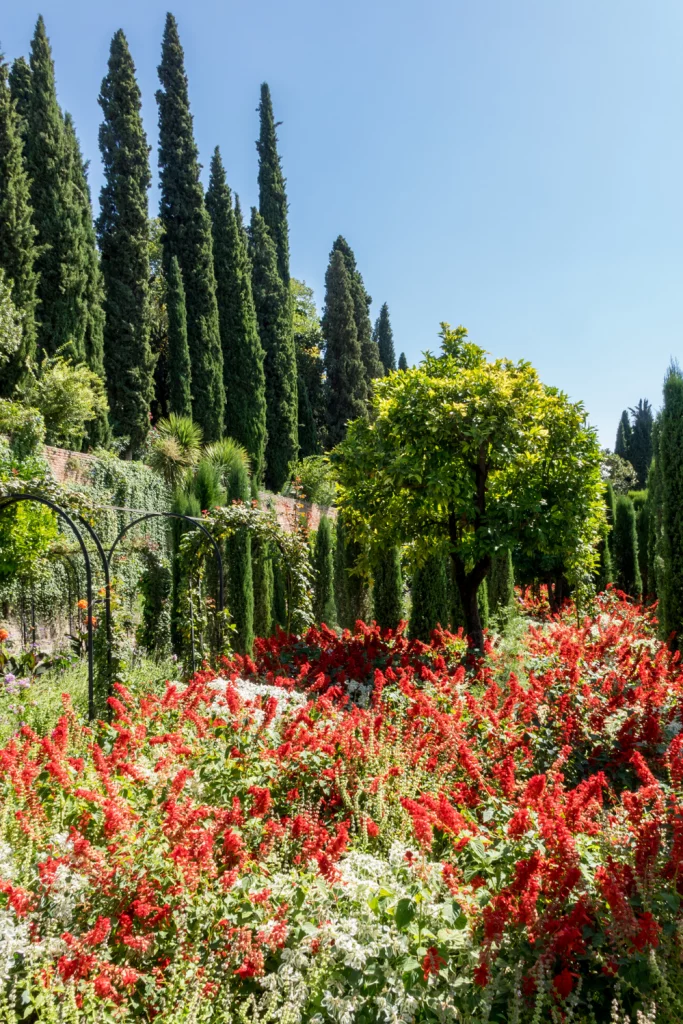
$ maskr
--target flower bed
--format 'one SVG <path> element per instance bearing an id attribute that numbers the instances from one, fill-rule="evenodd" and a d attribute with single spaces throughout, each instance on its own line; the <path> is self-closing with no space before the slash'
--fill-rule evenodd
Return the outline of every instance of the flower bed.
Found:
<path id="1" fill-rule="evenodd" d="M 499 652 L 463 665 L 463 641 L 444 632 L 430 646 L 369 628 L 341 638 L 323 628 L 301 638 L 261 640 L 255 662 L 243 658 L 224 665 L 219 680 L 208 670 L 157 695 L 118 692 L 113 721 L 90 732 L 69 709 L 49 738 L 25 729 L 0 752 L 0 986 L 7 1020 L 96 1020 L 339 1022 L 613 1020 L 682 1020 L 680 874 L 683 857 L 683 676 L 677 658 L 655 639 L 652 625 L 640 610 L 609 595 L 598 615 L 578 628 L 569 616 L 525 633 L 517 674 L 508 674 Z"/>

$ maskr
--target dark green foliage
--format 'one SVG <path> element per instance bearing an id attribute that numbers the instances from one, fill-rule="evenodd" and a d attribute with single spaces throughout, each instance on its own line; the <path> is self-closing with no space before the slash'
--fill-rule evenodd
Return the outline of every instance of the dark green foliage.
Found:
<path id="1" fill-rule="evenodd" d="M 138 583 L 139 592 L 142 599 L 142 617 L 137 632 L 137 642 L 149 655 L 160 659 L 168 656 L 171 652 L 171 617 L 172 571 L 168 560 L 161 558 L 154 552 L 148 550 L 143 552 L 145 567 Z"/>
<path id="2" fill-rule="evenodd" d="M 640 596 L 642 589 L 642 583 L 638 560 L 638 547 L 635 510 L 631 499 L 623 494 L 617 497 L 614 533 L 614 574 L 616 587 L 635 598 Z"/>
<path id="3" fill-rule="evenodd" d="M 0 266 L 11 289 L 11 298 L 18 311 L 23 314 L 21 345 L 4 368 L 0 380 L 0 397 L 10 397 L 15 387 L 25 374 L 27 361 L 35 358 L 36 326 L 35 322 L 37 277 L 35 266 L 36 257 L 35 240 L 36 231 L 32 221 L 29 182 L 24 166 L 23 147 L 20 131 L 20 119 L 9 88 L 7 66 L 0 55 Z"/>
<path id="4" fill-rule="evenodd" d="M 627 410 L 623 410 L 619 424 L 615 444 L 615 453 L 625 460 L 630 461 L 632 429 L 630 419 Z"/>
<path id="5" fill-rule="evenodd" d="M 399 357 L 398 364 L 398 370 L 404 371 L 408 369 L 408 365 L 405 353 L 401 352 Z"/>
<path id="6" fill-rule="evenodd" d="M 354 631 L 356 620 L 368 621 L 370 617 L 370 594 L 366 577 L 355 571 L 358 560 L 362 552 L 359 544 L 352 541 L 344 527 L 341 516 L 337 515 L 334 566 L 334 579 L 337 620 L 341 627 Z"/>
<path id="7" fill-rule="evenodd" d="M 320 520 L 316 535 L 312 563 L 314 574 L 314 584 L 313 613 L 316 623 L 324 623 L 332 628 L 335 624 L 337 617 L 335 601 L 333 540 L 332 527 L 330 521 L 326 516 L 322 516 Z"/>
<path id="8" fill-rule="evenodd" d="M 182 588 L 187 582 L 183 577 L 179 552 L 180 542 L 185 533 L 193 527 L 181 520 L 176 519 L 171 521 L 171 530 L 173 554 L 172 563 L 172 599 L 171 622 L 171 637 L 173 650 L 179 656 L 183 655 L 185 625 L 182 601 Z M 201 505 L 195 495 L 179 490 L 174 493 L 171 511 L 190 517 L 197 518 L 201 517 Z"/>
<path id="9" fill-rule="evenodd" d="M 347 272 L 353 305 L 358 343 L 364 368 L 367 394 L 371 394 L 371 380 L 384 376 L 384 367 L 380 358 L 377 341 L 373 334 L 369 313 L 369 307 L 372 300 L 365 288 L 362 276 L 358 270 L 354 254 L 348 243 L 342 236 L 338 236 L 333 245 L 331 256 L 336 250 L 342 254 Z"/>
<path id="10" fill-rule="evenodd" d="M 613 549 L 614 537 L 613 529 L 616 513 L 614 489 L 611 482 L 607 481 L 605 488 L 606 517 L 609 530 L 607 536 L 601 539 L 598 546 L 599 562 L 595 583 L 598 592 L 604 591 L 609 583 L 614 583 Z"/>
<path id="11" fill-rule="evenodd" d="M 258 183 L 259 187 L 259 211 L 267 227 L 276 249 L 278 274 L 288 291 L 289 285 L 289 243 L 287 209 L 288 207 L 285 188 L 285 182 L 277 149 L 277 137 L 269 86 L 264 82 L 261 86 L 261 94 L 259 107 L 260 127 L 259 139 L 256 144 L 259 157 Z"/>
<path id="12" fill-rule="evenodd" d="M 238 226 L 218 146 L 212 157 L 210 182 L 206 197 L 206 204 L 212 223 L 213 249 L 222 351 L 225 395 L 225 433 L 242 444 L 250 456 L 253 476 L 258 483 L 262 480 L 265 456 L 266 430 L 266 384 L 264 370 L 264 352 L 260 341 L 251 283 L 251 267 L 243 233 Z"/>
<path id="13" fill-rule="evenodd" d="M 638 562 L 642 584 L 642 594 L 645 601 L 649 596 L 649 576 L 648 553 L 649 521 L 649 506 L 647 489 L 635 492 L 631 492 L 629 496 L 633 502 L 636 518 L 636 527 L 638 546 Z"/>
<path id="14" fill-rule="evenodd" d="M 345 436 L 347 422 L 367 414 L 365 376 L 356 326 L 349 277 L 342 253 L 333 249 L 326 275 L 326 301 L 322 324 L 325 341 L 325 365 L 327 377 L 327 445 L 332 447 L 339 443 Z"/>
<path id="15" fill-rule="evenodd" d="M 485 629 L 489 627 L 490 610 L 488 592 L 488 581 L 486 577 L 479 586 L 477 593 L 477 601 L 481 626 Z"/>
<path id="16" fill-rule="evenodd" d="M 244 527 L 228 538 L 225 545 L 230 613 L 236 628 L 235 647 L 240 654 L 251 654 L 254 640 L 254 607 L 255 603 L 252 558 L 252 540 L 248 529 Z M 249 475 L 244 463 L 235 461 L 228 472 L 226 482 L 228 503 L 235 501 L 249 502 L 251 494 Z"/>
<path id="17" fill-rule="evenodd" d="M 446 628 L 450 617 L 450 608 L 447 564 L 445 555 L 440 551 L 435 551 L 422 564 L 415 567 L 413 574 L 411 592 L 412 603 L 409 627 L 409 636 L 426 642 L 430 640 L 432 631 L 439 625 Z"/>
<path id="18" fill-rule="evenodd" d="M 265 482 L 269 489 L 279 491 L 287 481 L 298 452 L 298 414 L 296 357 L 293 338 L 289 286 L 284 284 L 278 272 L 276 248 L 262 216 L 253 207 L 250 229 L 250 250 L 252 266 L 252 286 L 261 342 L 265 355 L 266 413 L 267 436 Z"/>
<path id="19" fill-rule="evenodd" d="M 374 617 L 377 622 L 382 628 L 395 629 L 403 618 L 403 584 L 400 549 L 394 546 L 380 555 L 377 559 L 373 569 L 374 584 L 373 591 Z"/>
<path id="20" fill-rule="evenodd" d="M 168 416 L 169 412 L 168 389 L 168 335 L 167 288 L 163 254 L 163 229 L 159 218 L 151 218 L 149 222 L 149 260 L 150 268 L 149 291 L 149 329 L 150 345 L 154 362 L 154 397 L 151 408 L 153 422 Z"/>
<path id="21" fill-rule="evenodd" d="M 379 355 L 386 373 L 396 370 L 396 360 L 393 336 L 389 315 L 388 305 L 385 301 L 380 310 L 380 313 L 375 325 L 374 336 L 378 349 Z"/>
<path id="22" fill-rule="evenodd" d="M 605 496 L 607 524 L 609 529 L 607 539 L 612 555 L 612 565 L 614 562 L 614 529 L 616 518 L 616 496 L 611 481 L 607 481 L 605 485 Z"/>
<path id="23" fill-rule="evenodd" d="M 273 631 L 273 607 L 274 593 L 273 559 L 268 545 L 262 541 L 255 541 L 252 546 L 252 563 L 254 606 L 254 633 L 256 637 L 266 637 L 271 635 Z"/>
<path id="24" fill-rule="evenodd" d="M 514 573 L 511 550 L 498 552 L 491 557 L 491 566 L 486 580 L 487 586 L 488 609 L 490 614 L 503 618 L 507 615 L 514 606 L 515 595 L 514 590 Z"/>
<path id="25" fill-rule="evenodd" d="M 218 468 L 206 459 L 202 459 L 197 466 L 192 486 L 192 491 L 197 499 L 201 511 L 208 511 L 216 506 L 224 504 L 226 496 L 221 480 Z"/>
<path id="26" fill-rule="evenodd" d="M 325 431 L 325 405 L 324 372 L 322 354 L 323 341 L 321 327 L 311 289 L 305 283 L 292 278 L 290 282 L 293 307 L 293 323 L 298 379 L 298 409 L 299 415 L 298 434 L 300 459 L 322 453 Z"/>
<path id="27" fill-rule="evenodd" d="M 212 249 L 211 224 L 204 202 L 197 148 L 194 139 L 183 53 L 175 19 L 168 13 L 163 38 L 161 62 L 158 69 L 162 88 L 156 94 L 159 111 L 160 216 L 164 230 L 164 259 L 167 270 L 173 256 L 177 257 L 185 287 L 189 347 L 192 371 L 193 418 L 202 427 L 205 441 L 210 442 L 223 436 L 225 396 L 223 380 L 223 366 Z"/>
<path id="28" fill-rule="evenodd" d="M 129 438 L 131 451 L 138 449 L 148 434 L 150 408 L 154 395 L 153 377 L 155 361 L 150 342 L 150 246 L 147 193 L 151 182 L 148 147 L 141 116 L 141 97 L 135 74 L 135 68 L 124 33 L 119 29 L 112 38 L 107 72 L 98 97 L 104 118 L 98 133 L 105 180 L 100 193 L 100 213 L 97 223 L 105 297 L 104 360 L 112 426 L 116 435 Z"/>
<path id="29" fill-rule="evenodd" d="M 168 385 L 168 411 L 180 416 L 191 417 L 192 413 L 191 392 L 191 367 L 188 343 L 186 305 L 185 293 L 177 257 L 171 259 L 168 273 L 167 282 L 168 352 L 167 361 Z"/>
<path id="30" fill-rule="evenodd" d="M 658 592 L 659 603 L 658 612 L 663 638 L 675 633 L 674 646 L 681 648 L 683 633 L 683 376 L 676 365 L 669 369 L 664 385 L 664 404 L 660 414 L 659 447 L 659 468 L 661 475 L 661 543 L 662 569 Z"/>
<path id="31" fill-rule="evenodd" d="M 38 275 L 38 347 L 51 355 L 58 351 L 76 361 L 86 361 L 86 334 L 89 324 L 87 300 L 88 280 L 87 241 L 84 237 L 83 198 L 76 195 L 73 147 L 69 140 L 56 95 L 53 61 L 43 19 L 39 16 L 31 46 L 31 89 L 28 102 L 25 143 L 26 165 L 30 181 L 33 222 L 37 231 L 36 242 L 39 252 L 35 265 Z"/>
<path id="32" fill-rule="evenodd" d="M 273 596 L 272 613 L 273 631 L 278 627 L 286 629 L 287 623 L 286 586 L 281 559 L 275 556 L 272 561 L 273 583 Z"/>
<path id="33" fill-rule="evenodd" d="M 662 483 L 660 467 L 661 459 L 659 454 L 660 420 L 658 416 L 653 429 L 653 457 L 648 476 L 648 531 L 647 552 L 648 568 L 647 575 L 649 596 L 652 600 L 656 600 L 662 587 L 663 565 L 661 557 L 662 522 Z"/>
<path id="34" fill-rule="evenodd" d="M 651 405 L 647 399 L 640 399 L 636 408 L 630 410 L 633 420 L 629 454 L 629 459 L 637 475 L 639 488 L 645 488 L 647 484 L 647 477 L 653 454 L 652 435 L 654 419 Z"/>
<path id="35" fill-rule="evenodd" d="M 460 628 L 465 629 L 466 623 L 459 590 L 456 579 L 452 560 L 449 555 L 446 558 L 446 566 L 448 585 L 449 618 L 448 627 L 452 632 L 456 632 Z"/>
<path id="36" fill-rule="evenodd" d="M 28 128 L 28 122 L 31 94 L 31 70 L 23 55 L 13 62 L 9 75 L 9 82 L 12 98 L 15 103 L 18 119 L 18 125 L 21 138 L 25 141 Z"/>

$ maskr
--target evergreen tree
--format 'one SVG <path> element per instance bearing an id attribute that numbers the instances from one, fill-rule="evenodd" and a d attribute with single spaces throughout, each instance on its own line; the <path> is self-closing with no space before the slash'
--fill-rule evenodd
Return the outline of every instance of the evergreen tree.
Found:
<path id="1" fill-rule="evenodd" d="M 263 476 L 266 436 L 266 384 L 264 370 L 264 354 L 259 335 L 251 283 L 251 266 L 243 234 L 240 230 L 233 210 L 230 190 L 227 184 L 219 150 L 216 146 L 211 163 L 210 183 L 206 196 L 206 204 L 212 223 L 214 264 L 222 351 L 225 395 L 225 432 L 244 446 L 250 457 L 254 480 L 259 483 Z"/>
<path id="2" fill-rule="evenodd" d="M 371 297 L 366 291 L 362 277 L 358 269 L 353 251 L 343 236 L 338 236 L 333 245 L 331 256 L 336 250 L 342 254 L 347 271 L 354 312 L 357 336 L 364 368 L 367 394 L 371 393 L 371 380 L 384 376 L 384 367 L 380 358 L 377 342 L 373 334 L 369 311 Z"/>
<path id="3" fill-rule="evenodd" d="M 236 647 L 239 653 L 251 655 L 254 637 L 254 590 L 251 535 L 247 527 L 242 527 L 226 540 L 226 550 L 228 573 L 228 584 L 230 599 L 230 610 L 236 629 Z M 235 460 L 227 476 L 227 499 L 229 503 L 235 501 L 250 502 L 251 489 L 246 462 Z"/>
<path id="4" fill-rule="evenodd" d="M 324 370 L 322 356 L 323 341 L 320 322 L 313 297 L 313 291 L 303 282 L 291 277 L 290 285 L 293 308 L 293 322 L 297 369 L 297 384 L 299 408 L 298 439 L 301 459 L 322 453 L 325 425 L 325 407 Z"/>
<path id="5" fill-rule="evenodd" d="M 374 580 L 373 594 L 374 612 L 374 618 L 381 627 L 387 629 L 395 629 L 403 618 L 403 584 L 400 549 L 393 547 L 376 559 L 373 572 Z"/>
<path id="6" fill-rule="evenodd" d="M 647 573 L 648 587 L 648 596 L 653 600 L 657 600 L 662 587 L 663 569 L 663 564 L 661 556 L 662 542 L 662 496 L 661 461 L 659 446 L 661 419 L 661 413 L 653 425 L 653 458 L 648 476 L 648 532 L 647 551 L 648 569 Z"/>
<path id="7" fill-rule="evenodd" d="M 632 429 L 630 419 L 627 410 L 624 410 L 619 423 L 615 445 L 614 453 L 627 461 L 631 462 L 631 447 Z"/>
<path id="8" fill-rule="evenodd" d="M 333 540 L 332 527 L 329 519 L 323 515 L 320 520 L 316 535 L 312 563 L 314 578 L 313 614 L 316 623 L 324 623 L 332 628 L 335 624 L 337 617 L 335 601 Z"/>
<path id="9" fill-rule="evenodd" d="M 489 628 L 490 613 L 488 591 L 489 593 L 488 582 L 488 578 L 484 578 L 479 587 L 477 593 L 477 602 L 481 624 L 483 629 Z"/>
<path id="10" fill-rule="evenodd" d="M 617 497 L 614 533 L 614 570 L 616 586 L 621 590 L 633 597 L 639 597 L 642 591 L 642 582 L 639 569 L 637 536 L 635 510 L 631 499 L 623 494 Z"/>
<path id="11" fill-rule="evenodd" d="M 408 369 L 407 359 L 406 358 L 405 353 L 401 352 L 399 357 L 398 364 L 398 370 L 404 371 Z"/>
<path id="12" fill-rule="evenodd" d="M 86 360 L 86 333 L 89 325 L 87 240 L 84 236 L 83 203 L 78 201 L 74 179 L 73 163 L 74 153 L 57 100 L 52 55 L 43 20 L 39 16 L 31 46 L 31 87 L 26 118 L 25 157 L 29 178 L 38 257 L 34 265 L 38 274 L 38 347 L 51 355 L 57 352 L 80 363 Z"/>
<path id="13" fill-rule="evenodd" d="M 223 435 L 225 398 L 222 355 L 212 249 L 211 224 L 204 202 L 197 148 L 194 139 L 183 53 L 174 16 L 167 14 L 159 75 L 162 88 L 156 94 L 159 111 L 159 155 L 161 200 L 160 215 L 164 230 L 164 258 L 167 269 L 173 256 L 177 257 L 185 287 L 189 347 L 192 372 L 193 419 L 201 425 L 206 441 L 215 441 Z"/>
<path id="14" fill-rule="evenodd" d="M 187 334 L 186 299 L 177 256 L 171 259 L 167 282 L 168 352 L 168 406 L 170 412 L 180 416 L 191 417 L 192 413 L 191 394 L 191 367 Z"/>
<path id="15" fill-rule="evenodd" d="M 504 616 L 514 605 L 514 574 L 512 558 L 512 553 L 508 550 L 492 555 L 489 573 L 486 579 L 487 585 L 487 594 L 488 610 L 491 615 Z"/>
<path id="16" fill-rule="evenodd" d="M 285 181 L 277 148 L 276 122 L 274 118 L 270 93 L 268 85 L 264 82 L 261 86 L 261 94 L 259 107 L 260 127 L 259 139 L 256 144 L 259 157 L 258 183 L 259 187 L 259 212 L 265 223 L 276 248 L 278 273 L 288 293 L 290 273 L 289 266 L 289 240 L 287 211 L 288 207 L 285 188 Z"/>
<path id="17" fill-rule="evenodd" d="M 32 87 L 30 66 L 22 55 L 13 62 L 9 75 L 9 84 L 13 101 L 14 99 L 18 120 L 18 127 L 20 136 L 25 143 L 27 133 Z"/>
<path id="18" fill-rule="evenodd" d="M 380 313 L 375 325 L 374 333 L 374 337 L 377 344 L 379 355 L 383 365 L 386 374 L 396 370 L 396 360 L 392 329 L 389 316 L 388 304 L 385 302 L 380 309 Z"/>
<path id="19" fill-rule="evenodd" d="M 630 493 L 634 508 L 636 519 L 636 527 L 638 550 L 638 565 L 641 577 L 643 601 L 647 599 L 649 595 L 648 562 L 649 511 L 648 494 L 646 490 Z"/>
<path id="20" fill-rule="evenodd" d="M 606 515 L 608 530 L 607 541 L 611 551 L 611 556 L 612 566 L 614 566 L 614 557 L 615 553 L 614 542 L 614 530 L 616 519 L 616 498 L 612 483 L 608 480 L 605 484 L 605 493 Z"/>
<path id="21" fill-rule="evenodd" d="M 652 434 L 654 419 L 651 405 L 647 399 L 641 399 L 636 408 L 630 410 L 633 420 L 632 431 L 630 443 L 630 456 L 629 460 L 636 472 L 638 479 L 638 487 L 642 489 L 647 486 L 647 476 L 652 458 L 653 451 L 652 446 Z"/>
<path id="22" fill-rule="evenodd" d="M 250 246 L 253 294 L 261 341 L 265 354 L 266 412 L 267 441 L 266 446 L 266 486 L 273 491 L 279 491 L 288 479 L 298 453 L 298 421 L 297 376 L 288 285 L 284 284 L 278 272 L 276 248 L 262 216 L 253 207 L 250 229 Z"/>
<path id="23" fill-rule="evenodd" d="M 683 376 L 677 365 L 673 365 L 669 370 L 664 385 L 664 404 L 660 415 L 659 450 L 661 501 L 661 580 L 658 592 L 659 601 L 658 612 L 662 634 L 665 639 L 675 633 L 674 646 L 679 649 L 683 643 L 683 554 Z"/>
<path id="24" fill-rule="evenodd" d="M 434 630 L 438 624 L 445 628 L 450 617 L 449 595 L 447 565 L 443 552 L 437 551 L 427 557 L 425 561 L 414 568 L 411 591 L 412 603 L 409 627 L 409 634 L 411 638 L 419 639 L 428 643 Z"/>
<path id="25" fill-rule="evenodd" d="M 605 495 L 606 517 L 609 530 L 607 536 L 601 539 L 598 546 L 599 562 L 596 578 L 596 585 L 598 592 L 604 591 L 609 583 L 614 583 L 613 550 L 613 528 L 616 514 L 614 490 L 610 481 L 605 484 Z"/>
<path id="26" fill-rule="evenodd" d="M 273 588 L 272 615 L 273 631 L 278 627 L 282 629 L 286 628 L 287 624 L 287 606 L 285 580 L 282 562 L 281 558 L 276 553 L 272 560 Z"/>
<path id="27" fill-rule="evenodd" d="M 370 592 L 365 577 L 355 571 L 361 552 L 361 546 L 349 537 L 343 523 L 341 515 L 337 515 L 334 559 L 334 574 L 335 596 L 337 611 L 337 621 L 342 628 L 354 631 L 356 620 L 368 621 L 370 617 Z"/>
<path id="28" fill-rule="evenodd" d="M 112 424 L 115 434 L 130 438 L 129 453 L 139 448 L 148 433 L 150 409 L 154 396 L 154 359 L 150 338 L 150 242 L 147 193 L 151 182 L 148 147 L 141 116 L 141 97 L 135 74 L 135 68 L 124 33 L 119 29 L 112 38 L 107 73 L 102 82 L 99 99 L 104 119 L 99 130 L 99 144 L 103 162 L 104 184 L 100 193 L 100 213 L 97 223 L 105 297 L 104 358 Z M 183 415 L 189 414 L 186 407 L 171 410 Z"/>
<path id="29" fill-rule="evenodd" d="M 29 182 L 24 166 L 22 138 L 20 132 L 20 118 L 9 88 L 7 65 L 0 54 L 0 266 L 11 289 L 12 302 L 22 316 L 20 346 L 3 368 L 0 380 L 0 397 L 9 397 L 26 372 L 27 361 L 34 359 L 36 334 L 36 290 L 38 281 L 35 266 L 37 255 L 35 244 L 36 231 L 32 221 Z"/>
<path id="30" fill-rule="evenodd" d="M 327 445 L 332 447 L 341 441 L 345 435 L 347 422 L 367 414 L 365 377 L 356 327 L 349 277 L 342 253 L 333 249 L 326 275 L 326 301 L 322 324 L 325 343 L 325 365 L 327 377 Z"/>
<path id="31" fill-rule="evenodd" d="M 274 583 L 272 554 L 267 543 L 255 538 L 252 542 L 252 565 L 254 600 L 254 631 L 255 637 L 266 637 L 271 635 L 273 631 L 273 593 Z"/>

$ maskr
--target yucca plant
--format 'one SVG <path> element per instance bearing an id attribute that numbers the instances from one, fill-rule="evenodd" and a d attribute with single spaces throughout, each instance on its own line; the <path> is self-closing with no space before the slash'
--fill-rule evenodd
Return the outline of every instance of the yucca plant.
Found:
<path id="1" fill-rule="evenodd" d="M 156 424 L 157 435 L 152 445 L 148 460 L 149 466 L 160 474 L 171 488 L 179 486 L 189 470 L 197 464 L 201 455 L 202 429 L 191 418 L 171 413 L 167 419 L 162 419 Z"/>

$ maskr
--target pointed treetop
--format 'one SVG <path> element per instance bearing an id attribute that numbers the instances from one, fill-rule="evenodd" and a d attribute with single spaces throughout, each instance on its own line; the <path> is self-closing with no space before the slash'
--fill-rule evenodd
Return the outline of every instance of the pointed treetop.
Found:
<path id="1" fill-rule="evenodd" d="M 380 357 L 386 373 L 388 373 L 396 369 L 396 360 L 393 337 L 393 333 L 390 322 L 388 306 L 385 301 L 380 310 L 380 313 L 375 325 L 374 337 L 378 347 Z"/>
<path id="2" fill-rule="evenodd" d="M 270 90 L 266 82 L 261 87 L 261 95 L 259 107 L 260 123 L 259 139 L 256 144 L 259 157 L 259 211 L 265 222 L 276 245 L 278 264 L 278 273 L 287 287 L 290 279 L 289 257 L 288 206 L 283 173 L 277 147 L 277 135 L 276 130 L 278 126 L 274 119 Z"/>
<path id="3" fill-rule="evenodd" d="M 31 70 L 25 58 L 21 56 L 14 61 L 9 74 L 9 82 L 12 98 L 14 100 L 19 121 L 19 128 L 21 135 L 25 140 L 27 117 L 28 119 L 31 91 Z"/>
<path id="4" fill-rule="evenodd" d="M 408 365 L 406 357 L 404 352 L 401 352 L 399 357 L 398 364 L 398 369 L 404 371 L 408 369 Z"/>

